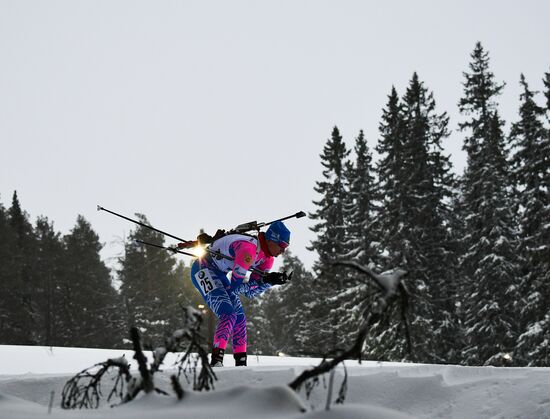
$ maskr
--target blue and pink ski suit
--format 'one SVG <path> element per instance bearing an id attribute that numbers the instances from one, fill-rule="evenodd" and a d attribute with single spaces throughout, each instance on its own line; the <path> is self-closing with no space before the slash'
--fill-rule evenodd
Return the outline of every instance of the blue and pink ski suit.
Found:
<path id="1" fill-rule="evenodd" d="M 246 280 L 248 269 L 252 267 L 267 273 L 273 267 L 274 256 L 268 256 L 262 249 L 259 238 L 238 234 L 230 234 L 215 241 L 208 249 L 233 257 L 233 261 L 209 255 L 196 260 L 193 264 L 191 270 L 191 278 L 194 285 L 198 290 L 206 303 L 219 319 L 214 338 L 213 347 L 225 350 L 229 340 L 232 336 L 233 353 L 239 353 L 246 352 L 247 342 L 246 317 L 240 299 L 241 294 L 251 298 L 264 292 L 272 286 L 262 282 L 260 274 L 254 273 Z"/>

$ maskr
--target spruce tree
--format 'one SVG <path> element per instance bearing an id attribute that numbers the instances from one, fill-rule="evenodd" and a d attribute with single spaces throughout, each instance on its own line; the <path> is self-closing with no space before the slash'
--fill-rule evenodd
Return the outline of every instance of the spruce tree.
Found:
<path id="1" fill-rule="evenodd" d="M 522 333 L 516 348 L 515 357 L 520 363 L 532 366 L 550 366 L 550 315 L 547 310 L 550 305 L 550 226 L 547 222 L 550 218 L 550 138 L 548 130 L 544 126 L 543 119 L 546 111 L 535 102 L 535 92 L 530 90 L 523 74 L 519 80 L 523 90 L 520 99 L 519 121 L 512 125 L 510 136 L 516 151 L 512 161 L 513 165 L 513 176 L 515 183 L 520 211 L 520 227 L 521 253 L 523 258 L 522 277 L 520 292 L 522 298 L 519 305 L 522 321 Z"/>
<path id="2" fill-rule="evenodd" d="M 313 266 L 316 275 L 316 279 L 307 298 L 310 305 L 310 313 L 316 325 L 311 324 L 311 332 L 307 339 L 306 346 L 319 346 L 318 354 L 322 354 L 329 349 L 339 346 L 342 341 L 342 335 L 339 331 L 334 313 L 335 303 L 328 299 L 342 289 L 345 277 L 340 270 L 333 268 L 332 262 L 344 256 L 347 252 L 345 232 L 344 207 L 345 196 L 346 192 L 344 188 L 344 171 L 345 159 L 349 153 L 337 127 L 334 127 L 331 137 L 325 145 L 321 156 L 321 163 L 324 168 L 322 173 L 323 179 L 316 182 L 314 189 L 321 196 L 320 200 L 314 202 L 318 209 L 309 216 L 317 222 L 311 229 L 316 235 L 309 249 L 317 252 L 318 257 Z"/>
<path id="3" fill-rule="evenodd" d="M 22 210 L 16 191 L 14 192 L 11 206 L 8 211 L 9 228 L 14 241 L 11 250 L 11 258 L 7 262 L 9 266 L 8 281 L 6 288 L 7 298 L 6 308 L 10 316 L 8 328 L 10 332 L 7 338 L 8 343 L 25 344 L 36 344 L 39 340 L 39 323 L 35 294 L 36 286 L 35 282 L 36 278 L 33 274 L 33 256 L 35 249 L 35 235 L 27 213 Z"/>
<path id="4" fill-rule="evenodd" d="M 396 90 L 392 89 L 381 127 L 381 138 L 378 149 L 382 156 L 378 169 L 381 194 L 384 198 L 380 212 L 382 241 L 387 255 L 385 262 L 387 267 L 402 267 L 409 272 L 406 283 L 410 293 L 409 321 L 414 344 L 412 359 L 425 362 L 448 362 L 457 327 L 453 327 L 454 303 L 450 297 L 454 279 L 452 269 L 453 263 L 452 240 L 448 232 L 449 203 L 452 198 L 454 179 L 449 158 L 442 153 L 442 141 L 448 137 L 448 118 L 445 113 L 437 114 L 434 97 L 414 73 L 402 101 L 398 101 Z M 405 336 L 396 311 L 389 323 L 375 325 L 371 334 L 373 340 L 371 353 L 375 358 L 398 359 L 407 358 Z M 384 340 L 379 337 L 383 332 Z"/>
<path id="5" fill-rule="evenodd" d="M 376 211 L 376 190 L 372 156 L 362 129 L 356 139 L 354 150 L 355 154 L 355 162 L 347 161 L 344 176 L 346 193 L 344 203 L 344 211 L 347 254 L 341 257 L 346 260 L 352 260 L 364 266 L 375 264 L 379 261 L 379 233 L 376 229 L 375 219 Z M 363 311 L 366 306 L 373 303 L 372 299 L 367 296 L 373 293 L 372 284 L 357 278 L 356 272 L 350 272 L 344 281 L 344 286 L 333 298 L 335 303 L 334 316 L 338 321 L 338 327 L 344 338 L 343 345 L 348 348 L 354 341 L 360 325 Z"/>
<path id="6" fill-rule="evenodd" d="M 379 139 L 375 149 L 380 156 L 376 166 L 380 204 L 377 216 L 377 223 L 380 233 L 380 246 L 381 254 L 379 270 L 391 268 L 394 261 L 392 256 L 395 239 L 398 235 L 401 228 L 402 206 L 402 198 L 406 191 L 404 181 L 406 174 L 403 169 L 405 130 L 403 112 L 403 107 L 396 89 L 393 85 L 382 113 L 382 119 L 379 125 Z M 399 313 L 393 313 L 391 322 L 383 321 L 376 324 L 372 327 L 367 338 L 367 355 L 368 359 L 389 360 L 404 359 L 406 350 L 402 337 L 403 329 L 399 323 Z M 374 296 L 368 298 L 369 303 L 373 300 Z M 365 292 L 369 291 L 365 288 Z"/>
<path id="7" fill-rule="evenodd" d="M 121 267 L 118 273 L 118 278 L 121 283 L 120 292 L 124 302 L 126 318 L 126 328 L 137 327 L 143 335 L 144 343 L 149 346 L 163 342 L 165 334 L 172 332 L 181 326 L 182 316 L 181 304 L 185 303 L 181 291 L 182 282 L 189 279 L 179 277 L 175 257 L 165 250 L 136 243 L 136 239 L 160 245 L 164 245 L 164 235 L 141 226 L 139 226 L 131 232 L 125 245 L 125 254 L 120 260 Z M 136 214 L 137 219 L 143 223 L 147 223 L 146 217 L 140 214 Z"/>
<path id="8" fill-rule="evenodd" d="M 38 310 L 40 337 L 40 344 L 46 346 L 57 346 L 67 342 L 62 342 L 60 338 L 66 331 L 66 319 L 63 315 L 59 303 L 64 298 L 60 293 L 62 286 L 61 280 L 64 276 L 64 268 L 68 265 L 65 258 L 64 245 L 60 233 L 54 230 L 54 225 L 45 217 L 38 217 L 35 227 L 36 243 L 34 273 L 37 278 L 37 286 L 34 293 Z"/>
<path id="9" fill-rule="evenodd" d="M 346 192 L 344 210 L 346 225 L 346 243 L 350 250 L 346 257 L 352 258 L 357 262 L 364 265 L 376 262 L 379 250 L 376 245 L 377 235 L 375 223 L 377 193 L 372 156 L 362 129 L 356 139 L 354 150 L 355 154 L 355 163 L 348 162 L 345 178 Z"/>
<path id="10" fill-rule="evenodd" d="M 455 285 L 457 273 L 453 268 L 456 264 L 453 239 L 449 231 L 451 211 L 449 206 L 453 198 L 453 193 L 456 183 L 449 157 L 443 153 L 443 141 L 449 137 L 448 125 L 449 119 L 446 113 L 436 114 L 436 103 L 433 96 L 414 73 L 403 100 L 404 106 L 405 140 L 404 146 L 405 156 L 403 163 L 405 171 L 409 173 L 403 207 L 409 227 L 403 230 L 406 234 L 405 242 L 409 243 L 401 254 L 408 255 L 406 259 L 409 276 L 408 284 L 411 295 L 411 332 L 415 340 L 416 358 L 433 362 L 449 362 L 453 357 L 453 351 L 456 347 L 457 327 L 455 308 Z"/>
<path id="11" fill-rule="evenodd" d="M 402 205 L 402 197 L 406 191 L 404 181 L 407 175 L 402 164 L 404 157 L 404 129 L 403 108 L 396 90 L 393 86 L 382 114 L 382 120 L 379 126 L 380 136 L 376 148 L 380 158 L 376 166 L 376 171 L 378 179 L 378 188 L 380 192 L 379 224 L 380 230 L 385 233 L 380 237 L 382 241 L 381 245 L 384 250 L 392 247 L 393 237 L 397 237 L 400 227 L 400 223 L 403 212 Z M 392 261 L 381 262 L 390 265 Z M 386 260 L 389 253 L 385 252 Z"/>
<path id="12" fill-rule="evenodd" d="M 110 272 L 100 257 L 100 252 L 103 246 L 99 241 L 99 237 L 90 224 L 85 218 L 79 215 L 75 225 L 68 235 L 64 237 L 66 265 L 61 286 L 63 292 L 62 305 L 68 324 L 68 332 L 65 336 L 66 345 L 90 347 L 111 347 L 120 345 L 123 337 L 120 327 L 122 318 L 120 301 L 113 286 Z"/>
<path id="13" fill-rule="evenodd" d="M 21 343 L 22 333 L 17 317 L 23 315 L 14 310 L 20 309 L 16 299 L 16 292 L 18 284 L 15 274 L 16 270 L 15 258 L 16 246 L 16 238 L 15 233 L 11 226 L 8 213 L 4 206 L 0 202 L 0 261 L 0 282 L 2 285 L 2 291 L 0 294 L 0 344 L 4 344 Z"/>
<path id="14" fill-rule="evenodd" d="M 310 229 L 317 234 L 317 238 L 311 243 L 310 250 L 316 251 L 319 258 L 314 264 L 315 273 L 324 272 L 334 260 L 345 253 L 344 203 L 346 194 L 344 187 L 344 172 L 345 160 L 349 153 L 337 127 L 335 125 L 331 137 L 324 147 L 321 157 L 321 163 L 324 168 L 322 173 L 323 180 L 317 181 L 314 189 L 322 198 L 318 201 L 313 201 L 318 208 L 309 217 L 318 222 Z"/>
<path id="15" fill-rule="evenodd" d="M 510 195 L 508 165 L 505 140 L 502 130 L 503 123 L 498 114 L 496 99 L 504 85 L 495 82 L 493 73 L 489 69 L 489 55 L 478 42 L 471 56 L 470 73 L 465 73 L 464 94 L 459 103 L 459 110 L 468 118 L 459 125 L 462 130 L 468 132 L 463 145 L 469 159 L 462 181 L 462 218 L 465 222 L 463 244 L 466 252 L 461 261 L 465 301 L 466 346 L 463 362 L 472 365 L 499 364 L 513 348 L 518 329 L 513 304 L 517 299 L 518 260 L 516 256 L 517 245 L 513 202 Z"/>

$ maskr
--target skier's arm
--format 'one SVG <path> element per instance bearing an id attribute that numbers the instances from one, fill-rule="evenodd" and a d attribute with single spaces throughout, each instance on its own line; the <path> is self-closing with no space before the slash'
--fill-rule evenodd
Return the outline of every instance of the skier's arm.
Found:
<path id="1" fill-rule="evenodd" d="M 242 283 L 233 291 L 238 294 L 244 295 L 248 298 L 253 298 L 263 293 L 272 287 L 270 284 L 258 282 L 250 279 L 247 283 Z"/>
<path id="2" fill-rule="evenodd" d="M 231 273 L 231 282 L 239 284 L 243 280 L 246 275 L 248 270 L 254 261 L 256 252 L 256 246 L 250 242 L 244 241 L 237 241 L 230 246 L 230 255 L 234 258 L 234 262 Z"/>
<path id="3" fill-rule="evenodd" d="M 270 288 L 271 288 L 271 284 L 263 282 L 261 275 L 255 272 L 251 274 L 248 282 L 240 285 L 236 291 L 238 293 L 244 295 L 248 298 L 252 298 L 257 296 L 263 293 Z M 262 271 L 266 273 L 272 268 L 274 261 L 273 257 L 268 257 L 263 263 L 258 266 L 258 270 Z"/>

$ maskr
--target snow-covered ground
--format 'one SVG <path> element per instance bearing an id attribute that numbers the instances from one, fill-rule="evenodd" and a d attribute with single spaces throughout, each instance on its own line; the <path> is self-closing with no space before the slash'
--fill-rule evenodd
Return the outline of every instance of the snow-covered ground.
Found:
<path id="1" fill-rule="evenodd" d="M 75 348 L 56 348 L 13 346 L 0 346 L 0 419 L 112 418 L 121 419 L 214 419 L 227 418 L 250 419 L 264 418 L 269 419 L 310 418 L 343 419 L 452 418 L 461 419 L 506 418 L 537 419 L 550 418 L 550 368 L 516 368 L 470 367 L 365 362 L 359 366 L 356 362 L 348 362 L 349 386 L 345 405 L 331 405 L 329 412 L 325 410 L 327 390 L 322 381 L 307 401 L 303 391 L 297 395 L 286 386 L 302 370 L 318 363 L 317 359 L 281 357 L 249 357 L 249 367 L 233 368 L 231 356 L 226 356 L 226 367 L 215 370 L 218 377 L 215 391 L 198 393 L 187 391 L 183 400 L 154 394 L 142 397 L 131 403 L 111 409 L 107 402 L 97 410 L 63 410 L 59 408 L 61 390 L 68 379 L 81 370 L 106 359 L 120 356 L 124 351 Z M 170 393 L 168 368 L 155 382 Z M 336 394 L 344 373 L 340 368 L 336 375 Z M 132 359 L 132 351 L 125 351 L 127 358 Z M 48 412 L 53 393 L 53 408 Z"/>

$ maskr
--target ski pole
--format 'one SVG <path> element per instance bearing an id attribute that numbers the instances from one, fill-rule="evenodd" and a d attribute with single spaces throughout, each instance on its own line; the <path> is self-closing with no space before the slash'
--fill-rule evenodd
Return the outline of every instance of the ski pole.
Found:
<path id="1" fill-rule="evenodd" d="M 152 230 L 185 243 L 196 243 L 193 241 L 186 240 L 176 236 L 170 234 L 146 224 L 140 222 L 102 207 L 98 205 L 96 210 L 100 211 L 102 210 L 129 221 L 141 226 Z M 136 242 L 168 250 L 190 256 L 197 257 L 190 253 L 180 251 L 175 249 L 162 246 L 151 243 L 136 240 Z M 204 249 L 207 253 L 214 256 L 219 258 L 223 258 L 230 261 L 235 261 L 232 257 L 226 255 L 220 252 L 207 249 Z M 263 276 L 263 271 L 252 269 L 250 270 Z"/>
<path id="2" fill-rule="evenodd" d="M 160 245 L 136 239 L 135 242 L 146 245 L 158 248 L 167 250 L 172 252 L 181 254 L 193 257 L 197 257 L 196 255 L 173 248 Z M 206 252 L 215 256 L 218 256 L 227 260 L 234 261 L 232 257 L 222 254 L 222 253 L 205 249 Z M 265 276 L 265 272 L 262 271 L 255 268 L 249 268 L 250 272 Z"/>
<path id="3" fill-rule="evenodd" d="M 172 252 L 181 254 L 193 257 L 197 257 L 197 256 L 191 253 L 182 251 L 177 249 L 160 245 L 144 241 L 137 239 L 133 240 L 137 243 L 138 243 L 158 248 L 160 249 L 164 249 Z"/>
<path id="4" fill-rule="evenodd" d="M 163 231 L 155 228 L 151 226 L 130 218 L 100 206 L 101 205 L 97 205 L 97 210 L 100 211 L 105 211 L 118 217 L 122 218 L 126 220 L 134 223 L 141 226 L 157 232 L 185 243 L 190 243 L 191 241 L 180 238 Z"/>

